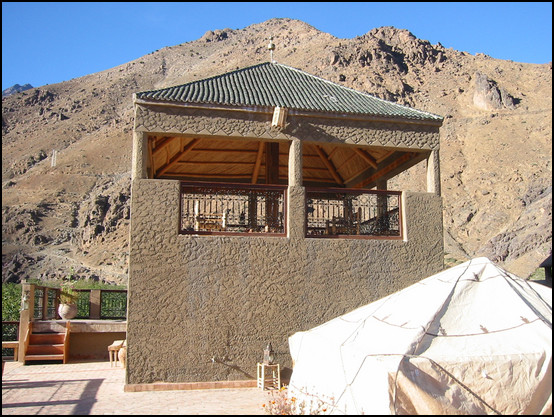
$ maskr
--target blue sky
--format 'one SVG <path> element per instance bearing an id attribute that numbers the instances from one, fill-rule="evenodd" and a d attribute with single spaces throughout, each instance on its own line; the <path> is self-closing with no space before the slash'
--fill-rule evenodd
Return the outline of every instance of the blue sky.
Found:
<path id="1" fill-rule="evenodd" d="M 362 35 L 376 27 L 390 26 L 411 31 L 418 38 L 472 54 L 483 53 L 495 58 L 538 64 L 550 62 L 552 54 L 552 2 L 313 2 L 132 2 L 128 3 L 110 2 L 2 2 L 2 90 L 16 84 L 29 83 L 35 87 L 57 83 L 112 68 L 167 46 L 176 45 L 199 39 L 206 31 L 225 28 L 239 29 L 274 18 L 289 18 L 301 20 L 338 38 L 351 38 Z"/>

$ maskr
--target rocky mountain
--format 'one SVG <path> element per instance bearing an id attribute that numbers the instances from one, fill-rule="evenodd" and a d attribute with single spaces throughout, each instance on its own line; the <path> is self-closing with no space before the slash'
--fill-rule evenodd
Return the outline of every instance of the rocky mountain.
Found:
<path id="1" fill-rule="evenodd" d="M 54 278 L 67 275 L 72 266 L 77 277 L 124 283 L 127 277 L 130 182 L 133 116 L 132 93 L 178 85 L 269 60 L 268 37 L 273 36 L 275 60 L 323 78 L 395 102 L 438 114 L 445 118 L 441 133 L 441 172 L 444 203 L 445 259 L 449 261 L 484 256 L 522 277 L 528 277 L 552 251 L 552 65 L 519 63 L 455 50 L 417 38 L 407 30 L 384 27 L 369 30 L 364 36 L 342 40 L 295 19 L 273 19 L 241 29 L 221 29 L 209 31 L 198 40 L 162 48 L 138 59 L 107 70 L 57 84 L 35 88 L 2 98 L 2 282 L 33 278 Z M 388 188 L 424 191 L 424 162 L 398 177 Z"/>
<path id="2" fill-rule="evenodd" d="M 28 90 L 33 88 L 33 86 L 32 85 L 27 83 L 22 86 L 18 84 L 16 84 L 11 87 L 7 88 L 6 89 L 2 91 L 2 97 L 4 97 L 17 93 Z"/>

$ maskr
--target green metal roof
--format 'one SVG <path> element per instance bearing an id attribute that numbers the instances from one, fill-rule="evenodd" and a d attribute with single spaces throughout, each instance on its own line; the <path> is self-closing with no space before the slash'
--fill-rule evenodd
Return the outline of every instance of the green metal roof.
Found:
<path id="1" fill-rule="evenodd" d="M 334 83 L 282 64 L 271 62 L 266 62 L 209 78 L 192 82 L 182 85 L 156 90 L 136 93 L 136 98 L 163 102 L 215 104 L 229 106 L 252 106 L 283 107 L 290 109 L 340 114 L 352 114 L 442 122 L 443 118 L 434 114 L 414 109 L 384 100 Z"/>

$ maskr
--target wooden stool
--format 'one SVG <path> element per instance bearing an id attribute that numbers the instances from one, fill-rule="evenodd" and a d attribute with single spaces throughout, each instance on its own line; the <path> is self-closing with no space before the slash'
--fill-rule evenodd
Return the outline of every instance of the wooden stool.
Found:
<path id="1" fill-rule="evenodd" d="M 257 387 L 263 390 L 272 388 L 279 390 L 280 388 L 280 365 L 278 364 L 266 365 L 268 364 L 257 363 Z M 269 370 L 271 370 L 271 377 L 269 374 Z"/>
<path id="2" fill-rule="evenodd" d="M 115 366 L 117 366 L 118 357 L 118 353 L 125 341 L 123 340 L 115 340 L 109 347 L 108 345 L 108 350 L 110 362 L 111 367 L 115 362 Z"/>

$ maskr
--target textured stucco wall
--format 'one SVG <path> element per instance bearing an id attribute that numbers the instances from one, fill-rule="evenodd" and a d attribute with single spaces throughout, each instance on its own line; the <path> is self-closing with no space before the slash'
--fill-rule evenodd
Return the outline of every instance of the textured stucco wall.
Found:
<path id="1" fill-rule="evenodd" d="M 405 240 L 307 239 L 299 229 L 303 226 L 303 187 L 293 186 L 288 194 L 292 207 L 289 237 L 195 236 L 178 234 L 179 181 L 135 179 L 132 184 L 128 325 L 127 331 L 128 349 L 127 384 L 255 379 L 256 375 L 256 362 L 261 361 L 264 347 L 270 340 L 282 367 L 292 367 L 288 349 L 288 337 L 298 331 L 306 330 L 333 318 L 392 293 L 441 270 L 443 266 L 442 204 L 441 197 L 431 193 L 405 193 L 403 199 L 406 229 Z"/>

